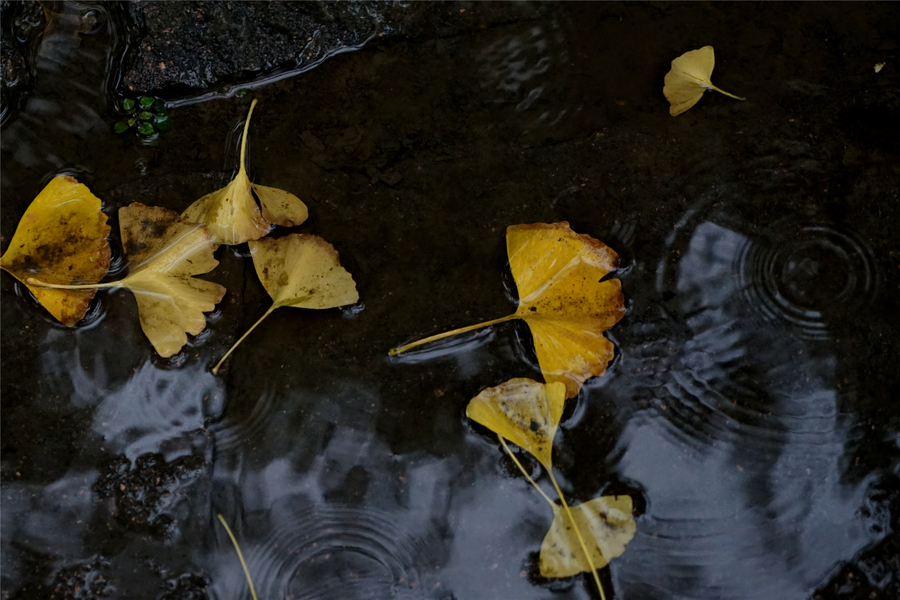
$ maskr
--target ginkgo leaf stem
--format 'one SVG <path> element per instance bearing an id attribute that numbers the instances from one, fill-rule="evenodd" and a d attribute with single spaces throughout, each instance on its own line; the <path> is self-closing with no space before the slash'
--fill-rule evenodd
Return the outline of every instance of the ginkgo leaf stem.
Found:
<path id="1" fill-rule="evenodd" d="M 254 600 L 258 600 L 250 574 L 242 553 L 237 541 L 226 521 L 221 513 L 217 514 L 218 519 L 226 531 L 236 551 L 250 588 L 251 595 Z"/>
<path id="2" fill-rule="evenodd" d="M 389 351 L 389 356 L 395 356 L 417 347 L 466 332 L 483 328 L 496 324 L 519 318 L 517 312 L 505 317 L 487 321 L 473 325 L 460 328 L 438 334 L 412 342 Z"/>
<path id="3" fill-rule="evenodd" d="M 502 435 L 498 434 L 500 442 L 504 449 L 509 455 L 525 477 L 535 488 L 551 506 L 555 506 L 555 504 L 550 498 L 537 484 L 524 468 L 523 466 L 509 447 Z"/>
<path id="4" fill-rule="evenodd" d="M 253 98 L 244 126 L 243 135 L 241 143 L 239 174 L 245 173 L 245 164 L 246 148 L 250 121 L 254 109 L 259 100 Z"/>
<path id="5" fill-rule="evenodd" d="M 230 356 L 237 346 L 241 344 L 257 326 L 277 308 L 281 305 L 274 304 L 236 341 L 228 351 L 216 365 L 212 371 L 213 374 L 217 374 L 219 369 L 226 359 Z"/>
<path id="6" fill-rule="evenodd" d="M 606 600 L 603 588 L 600 581 L 598 573 L 584 540 L 574 518 L 574 516 L 558 484 L 553 475 L 552 471 L 548 471 L 550 478 L 575 532 L 592 572 L 596 584 L 601 596 L 602 600 Z"/>
<path id="7" fill-rule="evenodd" d="M 76 285 L 54 284 L 41 281 L 35 278 L 26 278 L 26 284 L 32 286 L 55 289 L 79 290 L 107 288 L 116 287 L 121 287 L 121 281 L 117 281 L 104 283 L 90 284 Z"/>
<path id="8" fill-rule="evenodd" d="M 740 97 L 727 92 L 721 89 L 710 83 L 708 84 L 710 89 L 714 90 L 727 96 L 740 101 L 745 101 L 747 98 Z"/>

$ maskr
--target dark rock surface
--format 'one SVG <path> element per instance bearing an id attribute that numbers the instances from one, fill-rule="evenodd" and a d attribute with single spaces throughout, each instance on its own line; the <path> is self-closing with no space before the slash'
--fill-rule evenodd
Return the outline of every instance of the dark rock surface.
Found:
<path id="1" fill-rule="evenodd" d="M 30 54 L 29 48 L 40 34 L 44 25 L 44 13 L 38 2 L 17 2 L 10 0 L 1 0 L 0 5 L 0 103 L 4 116 L 18 95 L 30 89 L 33 85 L 33 81 L 30 66 L 26 55 Z"/>
<path id="2" fill-rule="evenodd" d="M 547 12 L 550 4 L 468 3 L 449 4 L 420 2 L 406 4 L 390 2 L 321 3 L 317 2 L 197 2 L 156 1 L 127 3 L 127 14 L 136 29 L 123 76 L 124 93 L 193 93 L 224 84 L 245 82 L 262 75 L 273 75 L 311 67 L 331 55 L 361 46 L 369 40 L 390 37 L 440 37 L 487 28 L 505 22 L 534 18 Z"/>

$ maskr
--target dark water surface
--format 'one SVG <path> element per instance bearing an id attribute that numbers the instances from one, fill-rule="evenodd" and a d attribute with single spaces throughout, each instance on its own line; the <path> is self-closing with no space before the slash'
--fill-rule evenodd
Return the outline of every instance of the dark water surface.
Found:
<path id="1" fill-rule="evenodd" d="M 361 304 L 345 310 L 274 312 L 214 377 L 209 368 L 270 304 L 243 246 L 218 249 L 219 267 L 208 276 L 230 290 L 202 333 L 171 361 L 158 358 L 140 330 L 135 301 L 127 291 L 99 292 L 87 320 L 71 330 L 56 323 L 9 274 L 2 274 L 2 593 L 4 598 L 250 598 L 234 549 L 214 516 L 223 513 L 240 541 L 261 599 L 567 599 L 599 597 L 589 577 L 552 581 L 537 576 L 537 552 L 551 521 L 551 512 L 490 437 L 465 419 L 465 405 L 478 391 L 516 376 L 539 378 L 526 327 L 509 323 L 392 362 L 386 351 L 407 339 L 512 313 L 503 233 L 509 224 L 568 220 L 576 231 L 601 239 L 619 252 L 628 315 L 607 334 L 618 346 L 614 364 L 568 403 L 554 452 L 560 482 L 572 501 L 626 493 L 635 498 L 637 533 L 623 555 L 601 573 L 609 599 L 697 599 L 892 598 L 900 586 L 895 527 L 900 519 L 900 302 L 900 257 L 893 238 L 900 223 L 900 11 L 893 4 L 563 4 L 542 17 L 444 36 L 397 37 L 331 58 L 315 69 L 235 97 L 180 106 L 155 148 L 113 133 L 115 91 L 109 81 L 125 47 L 113 5 L 65 3 L 53 30 L 47 29 L 33 63 L 34 88 L 13 107 L 2 129 L 3 249 L 27 205 L 56 173 L 72 173 L 102 199 L 110 219 L 116 272 L 124 270 L 116 210 L 134 201 L 179 210 L 230 180 L 237 160 L 238 129 L 253 97 L 259 98 L 249 137 L 250 178 L 300 195 L 311 211 L 300 229 L 331 241 L 359 286 Z M 677 119 L 669 116 L 661 82 L 673 57 L 709 43 L 717 50 L 713 82 L 748 101 L 710 94 Z M 447 4 L 448 14 L 477 6 Z"/>

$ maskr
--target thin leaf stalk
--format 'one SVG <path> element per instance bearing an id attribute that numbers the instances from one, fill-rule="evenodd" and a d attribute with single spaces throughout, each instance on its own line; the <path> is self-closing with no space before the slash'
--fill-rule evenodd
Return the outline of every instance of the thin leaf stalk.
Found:
<path id="1" fill-rule="evenodd" d="M 226 531 L 235 549 L 249 585 L 251 594 L 253 600 L 258 600 L 249 570 L 237 541 L 226 521 L 221 513 L 217 514 L 218 519 Z"/>
<path id="2" fill-rule="evenodd" d="M 710 83 L 709 85 L 711 89 L 712 89 L 727 96 L 740 101 L 744 101 L 747 99 L 727 92 L 721 89 Z"/>
<path id="3" fill-rule="evenodd" d="M 30 278 L 30 277 L 25 280 L 26 285 L 38 287 L 54 289 L 75 290 L 98 289 L 107 288 L 122 287 L 121 282 L 123 280 L 110 282 L 93 284 L 68 285 L 64 284 L 55 284 L 44 282 L 35 278 Z"/>
<path id="4" fill-rule="evenodd" d="M 253 111 L 258 101 L 257 99 L 253 99 L 245 122 L 241 144 L 239 174 L 246 173 L 245 164 L 246 149 L 249 127 L 249 126 Z"/>
<path id="5" fill-rule="evenodd" d="M 569 506 L 552 472 L 548 470 L 548 473 L 566 513 L 569 518 L 591 570 L 602 600 L 606 600 L 605 594 L 599 578 L 598 572 L 594 564 L 585 542 L 579 529 Z"/>
<path id="6" fill-rule="evenodd" d="M 508 446 L 504 438 L 499 434 L 497 434 L 502 446 L 525 477 L 535 488 L 551 506 L 555 506 L 555 504 L 549 497 L 537 484 L 524 468 L 518 459 Z"/>
<path id="7" fill-rule="evenodd" d="M 224 362 L 232 353 L 256 327 L 276 309 L 280 306 L 274 303 L 243 335 L 237 340 L 212 370 L 212 374 L 217 374 L 219 369 Z"/>
<path id="8" fill-rule="evenodd" d="M 507 316 L 460 328 L 438 334 L 409 343 L 389 351 L 389 355 L 393 357 L 412 349 L 429 343 L 457 335 L 466 332 L 484 328 L 493 325 L 519 318 L 517 312 Z"/>

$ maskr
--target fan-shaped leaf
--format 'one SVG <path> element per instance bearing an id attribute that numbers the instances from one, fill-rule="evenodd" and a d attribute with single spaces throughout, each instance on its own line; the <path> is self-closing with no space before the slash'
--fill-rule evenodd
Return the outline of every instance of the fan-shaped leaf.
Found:
<path id="1" fill-rule="evenodd" d="M 213 369 L 214 373 L 241 342 L 275 309 L 285 306 L 310 309 L 327 309 L 356 303 L 359 297 L 353 277 L 340 265 L 338 253 L 328 242 L 318 236 L 307 234 L 292 234 L 276 239 L 267 238 L 250 242 L 250 249 L 256 271 L 264 287 L 273 300 L 273 304 L 261 318 L 237 341 Z"/>
<path id="2" fill-rule="evenodd" d="M 61 175 L 51 180 L 26 210 L 5 253 L 0 260 L 0 268 L 7 271 L 27 286 L 41 304 L 58 320 L 65 325 L 72 326 L 82 319 L 96 290 L 92 289 L 74 290 L 40 287 L 28 283 L 28 279 L 36 278 L 46 282 L 61 285 L 95 284 L 107 274 L 110 263 L 110 247 L 106 238 L 110 230 L 106 216 L 101 210 L 101 201 L 85 186 L 69 176 Z"/>
<path id="3" fill-rule="evenodd" d="M 308 213 L 306 205 L 297 197 L 283 190 L 251 184 L 246 172 L 246 146 L 250 120 L 257 100 L 253 100 L 245 123 L 241 147 L 239 172 L 231 182 L 223 188 L 200 198 L 185 210 L 182 216 L 188 221 L 206 224 L 215 243 L 233 245 L 261 238 L 271 230 L 273 224 L 288 226 L 298 225 L 306 220 Z M 255 190 L 262 206 L 262 211 L 253 196 Z"/>
<path id="4" fill-rule="evenodd" d="M 552 451 L 553 441 L 565 404 L 565 386 L 561 383 L 542 384 L 526 378 L 515 378 L 495 387 L 485 389 L 469 402 L 466 412 L 468 417 L 516 444 L 536 457 L 548 471 L 552 468 Z"/>
<path id="5" fill-rule="evenodd" d="M 632 515 L 633 502 L 630 496 L 603 496 L 572 507 L 570 512 L 554 504 L 554 520 L 541 545 L 539 564 L 541 576 L 551 578 L 564 578 L 583 572 L 591 572 L 592 568 L 581 548 L 576 529 L 580 531 L 591 556 L 594 569 L 603 568 L 610 560 L 619 556 L 624 552 L 626 544 L 634 537 L 636 525 Z M 569 515 L 575 520 L 574 527 Z"/>
<path id="6" fill-rule="evenodd" d="M 714 90 L 732 98 L 743 101 L 745 99 L 726 92 L 713 85 L 710 79 L 715 63 L 714 50 L 712 46 L 705 46 L 699 49 L 687 52 L 672 61 L 670 70 L 665 76 L 663 92 L 670 104 L 670 115 L 676 116 L 686 111 L 699 101 L 705 91 Z"/>

